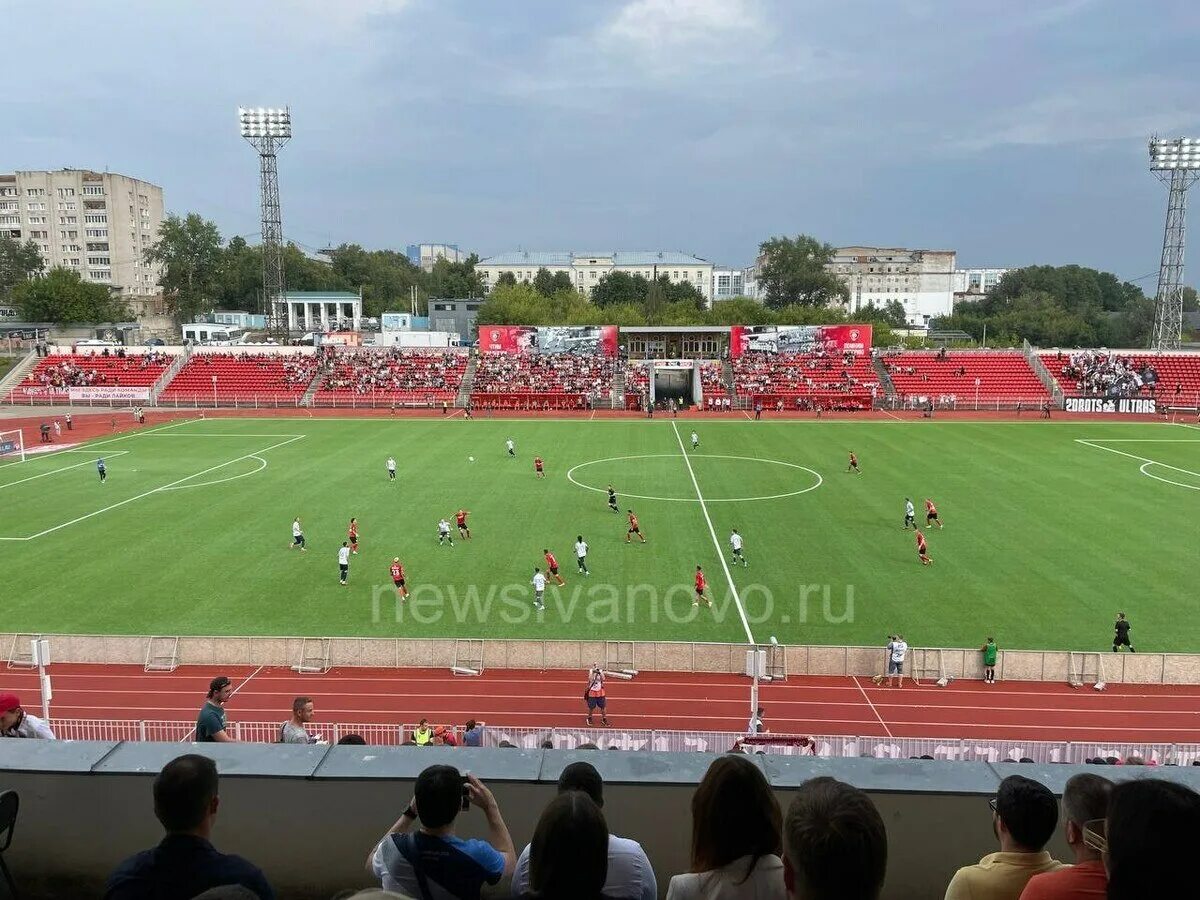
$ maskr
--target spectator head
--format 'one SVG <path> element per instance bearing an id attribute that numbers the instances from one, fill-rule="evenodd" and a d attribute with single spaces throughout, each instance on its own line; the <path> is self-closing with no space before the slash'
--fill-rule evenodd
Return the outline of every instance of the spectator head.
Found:
<path id="1" fill-rule="evenodd" d="M 1053 835 L 1058 820 L 1058 804 L 1052 792 L 1040 783 L 1019 775 L 1010 775 L 1001 782 L 996 798 L 991 803 L 994 814 L 994 829 L 1004 851 L 1034 853 L 1042 850 Z"/>
<path id="2" fill-rule="evenodd" d="M 597 750 L 599 749 L 598 745 L 593 742 L 585 742 L 578 745 L 577 749 L 582 750 Z"/>
<path id="3" fill-rule="evenodd" d="M 6 692 L 0 694 L 0 732 L 10 729 L 20 721 L 23 712 L 19 697 L 15 694 Z"/>
<path id="4" fill-rule="evenodd" d="M 501 740 L 497 745 L 499 748 L 516 749 L 516 745 L 511 742 L 507 740 Z"/>
<path id="5" fill-rule="evenodd" d="M 738 881 L 745 881 L 761 856 L 781 853 L 781 809 L 759 766 L 742 755 L 726 754 L 712 763 L 692 797 L 692 819 L 691 866 L 693 872 L 704 872 L 721 867 L 743 856 L 751 856 L 751 865 Z"/>
<path id="6" fill-rule="evenodd" d="M 567 791 L 555 797 L 542 813 L 534 832 L 530 847 L 530 885 L 533 895 L 542 900 L 599 900 L 607 876 L 609 833 L 603 814 L 595 802 L 583 791 Z"/>
<path id="7" fill-rule="evenodd" d="M 1074 775 L 1065 785 L 1061 803 L 1066 841 L 1074 853 L 1077 862 L 1099 859 L 1099 853 L 1087 845 L 1083 837 L 1083 830 L 1086 823 L 1104 819 L 1107 813 L 1108 804 L 1113 785 L 1107 778 L 1090 773 Z"/>
<path id="8" fill-rule="evenodd" d="M 225 702 L 231 697 L 233 692 L 231 680 L 226 676 L 223 675 L 213 678 L 210 682 L 207 698 L 214 703 L 221 704 Z"/>
<path id="9" fill-rule="evenodd" d="M 292 705 L 293 715 L 294 719 L 301 723 L 308 723 L 313 719 L 314 713 L 314 707 L 313 700 L 308 697 L 300 696 L 295 698 Z"/>
<path id="10" fill-rule="evenodd" d="M 451 826 L 460 810 L 464 780 L 460 772 L 454 767 L 446 765 L 432 765 L 421 771 L 416 781 L 414 793 L 417 813 L 421 823 L 426 829 L 435 830 Z"/>
<path id="11" fill-rule="evenodd" d="M 577 791 L 587 794 L 598 807 L 603 808 L 603 780 L 596 768 L 590 763 L 581 761 L 572 763 L 564 768 L 558 780 L 558 790 L 560 794 L 570 791 Z"/>
<path id="12" fill-rule="evenodd" d="M 789 896 L 802 900 L 874 900 L 880 896 L 887 866 L 887 834 L 879 812 L 863 791 L 829 777 L 820 777 L 804 782 L 789 806 L 784 824 L 784 877 Z"/>
<path id="13" fill-rule="evenodd" d="M 546 739 L 541 742 L 540 749 L 553 749 L 554 747 L 553 741 L 549 739 Z"/>
<path id="14" fill-rule="evenodd" d="M 1092 843 L 1106 845 L 1106 852 L 1102 853 L 1108 875 L 1108 899 L 1117 900 L 1180 895 L 1182 886 L 1194 880 L 1194 857 L 1196 836 L 1200 833 L 1200 794 L 1184 786 L 1158 779 L 1140 779 L 1115 785 L 1110 794 L 1103 839 Z M 1089 823 L 1089 832 L 1098 823 Z"/>
<path id="15" fill-rule="evenodd" d="M 464 727 L 466 731 L 474 730 L 477 726 L 476 720 L 472 719 L 468 719 L 466 722 Z"/>
<path id="16" fill-rule="evenodd" d="M 365 738 L 361 735 L 352 733 L 342 736 L 336 743 L 340 745 L 358 745 L 362 746 L 366 744 Z"/>
<path id="17" fill-rule="evenodd" d="M 218 790 L 218 775 L 216 765 L 211 759 L 197 754 L 184 754 L 167 763 L 155 779 L 153 786 L 154 812 L 167 833 L 197 834 L 207 838 L 219 805 Z"/>

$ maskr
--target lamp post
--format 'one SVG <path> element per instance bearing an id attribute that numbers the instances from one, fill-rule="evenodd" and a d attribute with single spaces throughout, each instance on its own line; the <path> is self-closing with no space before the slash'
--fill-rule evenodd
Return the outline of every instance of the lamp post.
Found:
<path id="1" fill-rule="evenodd" d="M 1186 191 L 1200 176 L 1200 138 L 1163 139 L 1156 136 L 1149 141 L 1150 171 L 1169 188 L 1168 202 L 1150 348 L 1162 350 L 1179 348 L 1182 334 L 1184 253 L 1186 236 Z"/>
<path id="2" fill-rule="evenodd" d="M 289 334 L 286 312 L 284 308 L 286 285 L 283 261 L 282 231 L 277 164 L 277 153 L 293 135 L 289 108 L 238 107 L 238 115 L 241 135 L 256 149 L 260 158 L 260 186 L 261 230 L 263 254 L 263 294 L 267 317 L 267 332 L 278 340 Z"/>

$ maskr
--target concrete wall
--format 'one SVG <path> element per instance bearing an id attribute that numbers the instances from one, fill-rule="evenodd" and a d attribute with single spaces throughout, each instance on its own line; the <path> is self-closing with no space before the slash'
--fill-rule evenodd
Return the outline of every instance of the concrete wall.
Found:
<path id="1" fill-rule="evenodd" d="M 688 870 L 691 794 L 715 755 L 577 751 L 539 751 L 415 748 L 79 743 L 0 741 L 0 785 L 22 795 L 15 840 L 5 857 L 25 897 L 96 896 L 108 872 L 125 856 L 156 843 L 162 834 L 151 810 L 151 779 L 164 763 L 180 753 L 200 750 L 216 759 L 222 775 L 221 807 L 213 842 L 221 849 L 242 854 L 263 867 L 281 897 L 328 898 L 340 890 L 370 885 L 363 867 L 369 850 L 411 799 L 415 777 L 426 765 L 444 761 L 479 775 L 494 791 L 518 849 L 526 844 L 563 766 L 579 758 L 593 762 L 605 777 L 605 812 L 612 832 L 641 841 L 654 865 L 663 896 L 671 875 Z M 924 900 L 941 895 L 954 869 L 995 849 L 987 803 L 1003 776 L 1015 772 L 1040 780 L 1058 793 L 1077 767 L 873 760 L 834 760 L 756 756 L 785 809 L 795 788 L 811 777 L 826 774 L 857 785 L 871 794 L 888 828 L 890 865 L 884 895 L 892 900 Z M 1167 777 L 1200 788 L 1200 769 L 1123 767 L 1103 770 L 1112 778 Z M 459 818 L 460 835 L 484 837 L 482 816 L 474 809 Z M 1059 835 L 1051 848 L 1060 858 L 1070 858 Z"/>

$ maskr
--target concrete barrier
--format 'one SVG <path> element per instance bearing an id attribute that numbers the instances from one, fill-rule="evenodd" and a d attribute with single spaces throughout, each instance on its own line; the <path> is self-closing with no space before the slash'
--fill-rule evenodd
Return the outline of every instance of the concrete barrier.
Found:
<path id="1" fill-rule="evenodd" d="M 455 662 L 456 640 L 443 638 L 395 638 L 329 637 L 331 666 L 450 668 Z M 178 646 L 178 665 L 233 665 L 294 666 L 300 663 L 306 638 L 295 636 L 180 636 Z M 482 642 L 486 668 L 582 669 L 606 659 L 605 640 L 509 640 L 487 639 Z M 748 645 L 739 643 L 667 642 L 632 642 L 634 667 L 640 670 L 744 674 Z M 1200 684 L 1200 654 L 1122 653 L 1087 651 L 1088 666 L 1094 667 L 1099 658 L 1103 680 L 1113 683 L 1150 684 Z M 884 672 L 885 656 L 883 647 L 800 645 L 781 648 L 788 675 L 872 676 Z M 51 641 L 52 658 L 59 662 L 143 665 L 151 638 L 144 636 L 44 634 Z M 1045 651 L 1010 649 L 1000 651 L 996 671 L 1001 680 L 1066 682 L 1070 678 L 1072 652 L 1064 650 Z M 982 657 L 976 648 L 912 648 L 909 659 L 923 662 L 928 673 L 934 667 L 954 678 L 981 679 Z M 17 634 L 0 632 L 0 647 L 11 647 Z"/>

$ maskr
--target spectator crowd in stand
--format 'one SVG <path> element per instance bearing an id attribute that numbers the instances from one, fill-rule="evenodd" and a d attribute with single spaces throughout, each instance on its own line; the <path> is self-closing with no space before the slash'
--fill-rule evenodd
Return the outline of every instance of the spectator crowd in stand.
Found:
<path id="1" fill-rule="evenodd" d="M 467 368 L 467 355 L 459 351 L 445 351 L 405 348 L 394 348 L 384 351 L 340 351 L 331 353 L 323 360 L 329 374 L 323 386 L 324 390 L 352 392 L 359 395 L 400 392 L 457 392 Z"/>
<path id="2" fill-rule="evenodd" d="M 26 379 L 26 383 L 38 384 L 44 387 L 60 388 L 94 386 L 121 386 L 123 373 L 137 373 L 165 366 L 169 358 L 165 353 L 155 351 L 140 355 L 126 355 L 124 348 L 119 348 L 117 352 L 110 354 L 106 348 L 101 354 L 79 354 L 54 358 L 55 362 L 35 368 Z"/>
<path id="3" fill-rule="evenodd" d="M 611 393 L 617 362 L 613 359 L 600 355 L 581 355 L 562 353 L 501 354 L 497 353 L 485 353 L 479 357 L 475 373 L 473 391 L 484 393 L 582 394 L 595 398 L 606 397 Z"/>
<path id="4" fill-rule="evenodd" d="M 1118 397 L 1136 397 L 1144 392 L 1153 395 L 1157 392 L 1159 377 L 1156 368 L 1149 363 L 1140 364 L 1132 358 L 1119 356 L 1106 350 L 1085 350 L 1072 353 L 1064 361 L 1062 352 L 1057 353 L 1056 362 L 1061 365 L 1060 372 L 1063 377 L 1075 383 L 1075 388 L 1079 393 Z"/>
<path id="5" fill-rule="evenodd" d="M 836 355 L 822 351 L 812 354 L 781 354 L 754 351 L 745 353 L 733 361 L 735 386 L 740 395 L 783 393 L 830 393 L 860 395 L 870 394 L 873 389 L 878 390 L 879 384 L 867 357 L 858 357 L 852 354 Z"/>
<path id="6" fill-rule="evenodd" d="M 262 372 L 264 380 L 257 386 L 262 388 L 283 387 L 294 389 L 305 388 L 311 383 L 317 372 L 320 364 L 317 357 L 305 354 L 221 353 L 198 353 L 191 356 L 188 366 L 218 367 L 222 364 L 235 363 L 245 366 L 252 365 Z"/>

